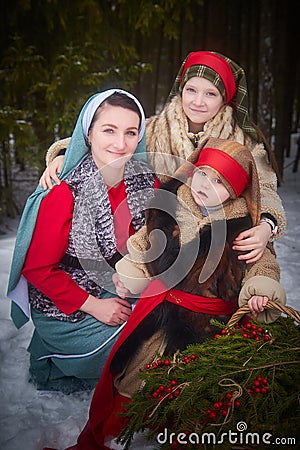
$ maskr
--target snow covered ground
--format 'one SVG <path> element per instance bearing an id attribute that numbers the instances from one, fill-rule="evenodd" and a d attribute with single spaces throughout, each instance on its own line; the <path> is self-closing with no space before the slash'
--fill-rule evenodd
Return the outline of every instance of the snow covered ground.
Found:
<path id="1" fill-rule="evenodd" d="M 6 296 L 7 283 L 15 237 L 15 228 L 12 224 L 5 235 L 0 236 L 0 405 L 0 450 L 40 450 L 45 446 L 54 447 L 62 449 L 75 443 L 78 435 L 86 422 L 91 398 L 91 394 L 81 393 L 69 395 L 40 393 L 27 381 L 29 361 L 26 349 L 32 333 L 32 324 L 28 323 L 20 330 L 16 329 L 10 319 L 10 302 Z M 276 249 L 282 273 L 281 281 L 287 292 L 288 305 L 300 311 L 300 166 L 297 173 L 292 173 L 292 167 L 295 154 L 294 150 L 291 157 L 285 161 L 286 165 L 284 174 L 285 184 L 278 189 L 286 211 L 288 223 L 286 233 L 276 245 Z M 138 437 L 131 447 L 136 450 L 147 449 L 151 450 L 153 446 L 146 446 Z"/>

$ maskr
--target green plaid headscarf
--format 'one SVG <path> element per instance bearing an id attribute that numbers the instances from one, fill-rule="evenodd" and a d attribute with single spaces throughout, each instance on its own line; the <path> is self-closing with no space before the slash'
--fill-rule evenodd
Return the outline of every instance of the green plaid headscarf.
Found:
<path id="1" fill-rule="evenodd" d="M 202 62 L 206 53 L 217 55 L 226 61 L 230 66 L 234 79 L 236 87 L 236 93 L 229 103 L 233 108 L 235 118 L 238 124 L 242 129 L 246 133 L 257 142 L 260 142 L 258 135 L 249 117 L 248 104 L 248 94 L 246 77 L 243 68 L 229 58 L 219 53 L 215 52 L 193 52 L 188 55 L 183 62 L 177 75 L 173 86 L 169 95 L 169 100 L 170 100 L 179 93 L 181 94 L 183 88 L 188 79 L 195 77 L 202 77 L 212 82 L 219 90 L 225 102 L 226 102 L 226 90 L 221 77 L 216 71 L 204 63 L 191 65 L 184 71 L 185 64 L 191 54 L 194 56 L 199 53 Z"/>

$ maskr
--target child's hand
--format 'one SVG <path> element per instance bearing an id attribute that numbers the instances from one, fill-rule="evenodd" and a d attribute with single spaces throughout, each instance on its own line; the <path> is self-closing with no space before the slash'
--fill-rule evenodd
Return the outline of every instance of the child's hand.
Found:
<path id="1" fill-rule="evenodd" d="M 119 297 L 124 299 L 125 298 L 130 296 L 131 295 L 130 291 L 126 288 L 125 288 L 124 284 L 120 281 L 118 273 L 114 273 L 112 277 L 116 290 L 116 292 Z"/>
<path id="2" fill-rule="evenodd" d="M 272 235 L 270 227 L 267 223 L 262 223 L 250 229 L 240 233 L 234 241 L 233 250 L 241 251 L 242 252 L 247 252 L 238 256 L 238 260 L 245 260 L 247 264 L 252 263 L 259 260 L 263 254 L 264 251 L 269 240 Z"/>
<path id="3" fill-rule="evenodd" d="M 262 312 L 264 309 L 269 299 L 265 296 L 252 296 L 248 301 L 248 305 L 250 310 L 254 317 L 257 317 L 258 313 Z"/>

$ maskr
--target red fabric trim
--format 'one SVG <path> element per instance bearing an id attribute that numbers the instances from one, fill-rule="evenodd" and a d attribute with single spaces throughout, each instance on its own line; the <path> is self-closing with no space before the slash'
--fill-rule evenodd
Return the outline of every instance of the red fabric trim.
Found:
<path id="1" fill-rule="evenodd" d="M 117 394 L 114 398 L 113 408 L 110 415 L 105 422 L 103 429 L 104 436 L 113 436 L 115 437 L 119 435 L 122 430 L 128 423 L 129 419 L 125 417 L 118 416 L 119 413 L 125 412 L 124 404 L 127 404 L 131 402 L 130 398 Z"/>
<path id="2" fill-rule="evenodd" d="M 195 295 L 191 294 L 178 290 L 172 290 L 167 293 L 165 299 L 170 302 L 181 306 L 195 312 L 207 314 L 222 315 L 232 314 L 236 311 L 237 307 L 236 301 L 225 301 L 219 298 L 209 298 Z"/>
<path id="3" fill-rule="evenodd" d="M 108 186 L 108 195 L 111 206 L 113 216 L 114 226 L 116 241 L 117 250 L 122 254 L 127 253 L 127 241 L 129 237 L 135 233 L 134 228 L 132 224 L 132 219 L 127 200 L 127 196 L 125 183 L 123 178 L 120 184 L 116 187 L 112 187 Z M 155 178 L 154 185 L 154 189 L 159 188 L 159 181 Z"/>
<path id="4" fill-rule="evenodd" d="M 194 164 L 196 167 L 206 165 L 213 168 L 221 174 L 228 182 L 232 187 L 237 197 L 242 193 L 248 184 L 250 179 L 249 175 L 246 171 L 235 159 L 225 152 L 218 149 L 205 147 L 200 153 L 198 161 Z"/>
<path id="5" fill-rule="evenodd" d="M 226 94 L 226 103 L 228 104 L 235 95 L 236 91 L 236 85 L 232 71 L 229 63 L 220 56 L 216 54 L 210 52 L 202 51 L 197 52 L 192 52 L 188 57 L 185 63 L 180 80 L 180 84 L 185 73 L 188 68 L 194 65 L 201 65 L 209 67 L 213 69 L 219 75 L 223 82 L 225 88 Z"/>
<path id="6" fill-rule="evenodd" d="M 160 183 L 158 179 L 156 178 L 155 177 L 154 185 L 154 189 L 159 189 L 160 185 Z"/>
<path id="7" fill-rule="evenodd" d="M 112 214 L 113 214 L 114 230 L 115 234 L 117 251 L 123 254 L 124 252 L 126 253 L 127 249 L 126 244 L 129 237 L 135 232 L 134 228 L 132 224 L 132 219 L 129 208 L 127 200 L 126 187 L 123 179 L 120 184 L 116 187 L 108 187 L 108 195 L 111 206 Z"/>
<path id="8" fill-rule="evenodd" d="M 197 302 L 197 311 L 200 311 L 201 301 L 205 300 L 206 305 L 205 308 L 210 313 L 222 315 L 236 311 L 237 307 L 235 302 L 235 308 L 232 303 L 228 303 L 228 309 L 223 306 L 226 302 L 221 299 L 207 299 L 203 297 L 187 294 L 177 290 L 170 291 L 168 292 L 161 281 L 156 280 L 151 282 L 141 296 L 119 338 L 112 349 L 103 371 L 96 388 L 92 399 L 89 416 L 89 421 L 79 437 L 78 441 L 81 445 L 77 450 L 92 450 L 103 449 L 104 441 L 106 431 L 106 421 L 110 419 L 111 414 L 116 412 L 114 398 L 116 394 L 113 383 L 113 378 L 110 369 L 111 362 L 116 352 L 127 338 L 143 319 L 159 304 L 167 297 L 167 301 L 172 293 L 179 296 L 185 302 L 185 308 L 193 298 L 194 306 Z M 209 301 L 216 306 L 209 309 L 207 304 Z M 118 430 L 118 425 L 114 423 L 114 427 Z M 91 442 L 95 443 L 91 447 Z M 199 302 L 195 301 L 196 297 Z"/>

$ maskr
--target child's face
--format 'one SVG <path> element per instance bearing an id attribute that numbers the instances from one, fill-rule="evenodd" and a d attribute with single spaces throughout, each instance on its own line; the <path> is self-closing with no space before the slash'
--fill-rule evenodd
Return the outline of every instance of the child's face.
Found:
<path id="1" fill-rule="evenodd" d="M 199 206 L 210 207 L 221 205 L 223 203 L 231 196 L 228 191 L 224 185 L 221 179 L 214 170 L 206 166 L 199 166 L 194 172 L 192 177 L 191 188 L 191 192 L 193 197 L 195 201 Z"/>
<path id="2" fill-rule="evenodd" d="M 190 131 L 196 133 L 203 129 L 203 125 L 209 120 L 213 118 L 219 111 L 222 105 L 224 104 L 222 96 L 218 89 L 213 84 L 213 83 L 206 79 L 201 77 L 191 77 L 186 83 L 182 92 L 182 104 L 183 110 L 188 119 Z"/>
<path id="3" fill-rule="evenodd" d="M 138 139 L 139 117 L 137 113 L 128 109 L 122 107 L 105 104 L 99 110 L 96 118 L 91 129 L 88 136 L 91 143 L 91 150 L 93 158 L 99 170 L 106 165 L 116 168 L 124 167 L 125 163 L 130 159 L 135 151 L 138 144 Z"/>

